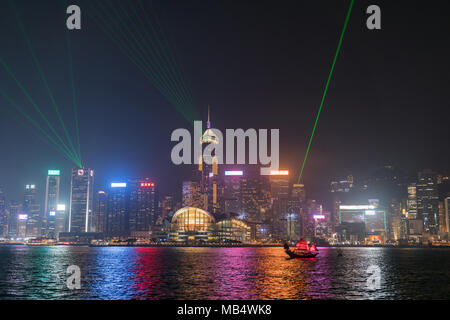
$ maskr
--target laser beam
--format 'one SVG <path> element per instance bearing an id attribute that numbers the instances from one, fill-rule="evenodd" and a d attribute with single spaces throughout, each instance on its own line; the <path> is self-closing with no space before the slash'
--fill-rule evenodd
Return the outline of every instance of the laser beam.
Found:
<path id="1" fill-rule="evenodd" d="M 300 183 L 308 156 L 311 145 L 314 135 L 318 122 L 322 109 L 326 96 L 327 92 L 332 76 L 338 56 L 342 45 L 343 39 L 348 23 L 351 13 L 354 2 L 354 0 L 352 0 L 349 7 L 347 13 L 342 31 L 339 39 L 338 46 L 335 53 L 331 68 L 325 87 L 320 105 L 316 118 L 314 125 L 309 141 L 303 162 L 301 168 L 297 183 Z"/>

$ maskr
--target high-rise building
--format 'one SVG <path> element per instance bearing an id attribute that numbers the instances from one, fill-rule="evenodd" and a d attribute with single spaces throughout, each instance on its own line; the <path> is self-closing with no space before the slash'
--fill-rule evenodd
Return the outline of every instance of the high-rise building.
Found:
<path id="1" fill-rule="evenodd" d="M 57 204 L 56 210 L 55 225 L 55 235 L 58 239 L 59 233 L 64 232 L 66 232 L 68 227 L 68 217 L 67 213 L 66 206 L 65 204 Z"/>
<path id="2" fill-rule="evenodd" d="M 151 226 L 155 224 L 159 216 L 159 210 L 158 206 L 159 202 L 159 194 L 157 185 L 151 178 L 143 178 L 130 181 L 129 211 L 129 230 L 131 234 L 138 232 L 148 232 Z"/>
<path id="3" fill-rule="evenodd" d="M 39 237 L 41 234 L 42 218 L 41 214 L 40 205 L 37 199 L 37 190 L 35 184 L 25 185 L 24 201 L 23 206 L 23 214 L 27 215 L 26 226 L 26 235 L 29 237 Z M 24 218 L 20 221 L 23 222 Z"/>
<path id="4" fill-rule="evenodd" d="M 242 192 L 242 183 L 244 172 L 241 170 L 228 170 L 224 172 L 223 182 L 224 186 L 224 194 L 222 198 L 223 204 L 223 209 L 225 213 L 233 213 L 237 215 L 241 214 L 242 210 L 242 198 L 241 200 Z"/>
<path id="5" fill-rule="evenodd" d="M 108 190 L 107 207 L 106 230 L 106 235 L 109 237 L 124 237 L 129 235 L 129 220 L 128 222 L 129 215 L 128 206 L 129 192 L 129 188 L 127 182 L 115 182 L 110 184 L 110 189 Z"/>
<path id="6" fill-rule="evenodd" d="M 17 224 L 17 237 L 22 239 L 28 236 L 27 233 L 29 216 L 27 214 L 23 214 L 23 213 L 18 215 Z"/>
<path id="7" fill-rule="evenodd" d="M 22 214 L 22 204 L 18 202 L 14 201 L 12 201 L 9 205 L 8 227 L 8 236 L 11 237 L 16 237 L 18 233 L 18 224 L 19 214 Z"/>
<path id="8" fill-rule="evenodd" d="M 200 184 L 200 191 L 205 202 L 204 208 L 214 215 L 219 212 L 220 203 L 219 198 L 219 174 L 218 157 L 212 152 L 210 159 L 204 156 L 199 159 L 199 164 L 198 168 L 201 177 Z M 211 127 L 209 109 L 208 107 L 208 116 L 207 127 L 201 138 L 202 149 L 203 145 L 218 144 L 219 142 L 219 138 Z"/>
<path id="9" fill-rule="evenodd" d="M 273 237 L 278 240 L 287 240 L 288 236 L 288 227 L 291 226 L 291 214 L 289 211 L 290 186 L 289 179 L 289 173 L 285 170 L 280 170 L 278 171 L 272 171 L 270 177 L 270 185 L 272 201 L 272 207 L 271 224 Z"/>
<path id="10" fill-rule="evenodd" d="M 161 217 L 164 218 L 171 217 L 175 211 L 175 202 L 173 196 L 169 195 L 165 196 L 161 203 Z"/>
<path id="11" fill-rule="evenodd" d="M 292 241 L 299 240 L 302 235 L 302 229 L 301 225 L 302 221 L 302 217 L 304 216 L 306 207 L 306 193 L 304 184 L 293 184 L 291 194 L 289 201 L 288 210 L 288 230 L 287 228 L 288 236 L 288 240 Z"/>
<path id="12" fill-rule="evenodd" d="M 407 207 L 407 218 L 410 219 L 416 219 L 417 217 L 417 190 L 416 183 L 410 183 L 408 186 Z"/>
<path id="13" fill-rule="evenodd" d="M 333 233 L 335 228 L 335 227 L 339 225 L 339 206 L 343 203 L 350 201 L 351 194 L 354 189 L 354 180 L 352 175 L 348 175 L 346 179 L 336 179 L 331 182 L 330 188 L 332 199 L 333 208 L 331 214 L 330 221 L 331 219 L 331 227 Z"/>
<path id="14" fill-rule="evenodd" d="M 0 237 L 6 237 L 8 233 L 8 218 L 7 214 L 5 196 L 3 192 L 2 188 L 0 188 Z"/>
<path id="15" fill-rule="evenodd" d="M 86 168 L 73 168 L 71 178 L 71 190 L 69 212 L 69 221 L 68 232 L 89 232 L 92 218 L 93 202 L 94 171 Z"/>
<path id="16" fill-rule="evenodd" d="M 445 225 L 445 229 L 447 233 L 447 237 L 450 239 L 450 200 L 450 196 L 444 199 L 444 215 Z"/>
<path id="17" fill-rule="evenodd" d="M 423 230 L 426 233 L 433 235 L 437 235 L 439 230 L 438 192 L 436 176 L 431 170 L 425 170 L 420 172 L 418 176 L 418 180 L 416 185 L 417 191 L 417 214 L 418 218 L 423 220 L 424 225 Z"/>
<path id="18" fill-rule="evenodd" d="M 101 190 L 97 192 L 95 199 L 95 208 L 93 218 L 93 226 L 92 231 L 95 232 L 100 232 L 104 233 L 106 232 L 106 228 L 107 206 L 107 195 L 105 191 Z"/>
<path id="19" fill-rule="evenodd" d="M 46 225 L 42 227 L 45 228 L 45 234 L 50 237 L 56 237 L 55 231 L 56 215 L 57 207 L 59 199 L 60 181 L 60 170 L 52 170 L 48 170 L 46 185 L 45 201 L 44 212 L 44 220 L 46 223 Z"/>
<path id="20" fill-rule="evenodd" d="M 195 181 L 184 181 L 182 187 L 182 207 L 194 207 L 202 209 L 206 209 L 205 198 L 201 192 L 201 188 L 199 183 Z"/>

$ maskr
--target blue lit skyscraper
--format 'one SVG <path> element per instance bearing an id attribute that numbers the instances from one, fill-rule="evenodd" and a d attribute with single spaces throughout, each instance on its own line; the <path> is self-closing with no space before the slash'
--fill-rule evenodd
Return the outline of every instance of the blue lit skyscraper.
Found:
<path id="1" fill-rule="evenodd" d="M 46 222 L 45 234 L 51 237 L 55 237 L 55 226 L 57 207 L 59 198 L 60 180 L 60 170 L 48 170 L 47 180 L 46 184 L 45 203 L 45 208 L 44 215 Z"/>
<path id="2" fill-rule="evenodd" d="M 68 232 L 89 232 L 90 228 L 93 205 L 93 193 L 94 171 L 90 169 L 78 168 L 73 168 L 71 178 L 71 189 L 69 213 L 69 225 Z"/>
<path id="3" fill-rule="evenodd" d="M 36 187 L 33 183 L 29 185 L 26 185 L 24 194 L 23 213 L 27 215 L 26 230 L 26 235 L 29 237 L 39 237 L 41 234 L 42 217 L 41 214 L 40 205 L 37 200 L 37 192 Z"/>

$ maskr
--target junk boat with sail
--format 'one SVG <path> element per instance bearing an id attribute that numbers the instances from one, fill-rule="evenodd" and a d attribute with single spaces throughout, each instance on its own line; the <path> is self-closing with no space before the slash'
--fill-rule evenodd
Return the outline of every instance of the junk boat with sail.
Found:
<path id="1" fill-rule="evenodd" d="M 312 243 L 309 247 L 307 242 L 303 239 L 302 239 L 297 242 L 297 243 L 294 249 L 292 250 L 290 249 L 288 244 L 286 242 L 284 245 L 285 252 L 292 258 L 312 258 L 316 257 L 319 253 L 314 243 Z"/>

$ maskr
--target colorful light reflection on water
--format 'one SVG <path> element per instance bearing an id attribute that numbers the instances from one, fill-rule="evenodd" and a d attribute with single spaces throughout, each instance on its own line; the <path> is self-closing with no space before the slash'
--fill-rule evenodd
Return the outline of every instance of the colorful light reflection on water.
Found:
<path id="1" fill-rule="evenodd" d="M 320 257 L 313 259 L 288 259 L 282 248 L 180 248 L 142 247 L 74 247 L 63 246 L 47 247 L 7 246 L 0 248 L 0 298 L 7 299 L 449 299 L 448 285 L 450 277 L 450 249 L 351 248 L 320 248 Z M 82 290 L 68 290 L 65 283 L 67 266 L 74 264 L 80 266 L 82 274 Z M 373 291 L 367 288 L 367 267 L 377 265 L 381 270 L 381 288 Z M 338 256 L 338 250 L 343 252 L 343 256 Z"/>

